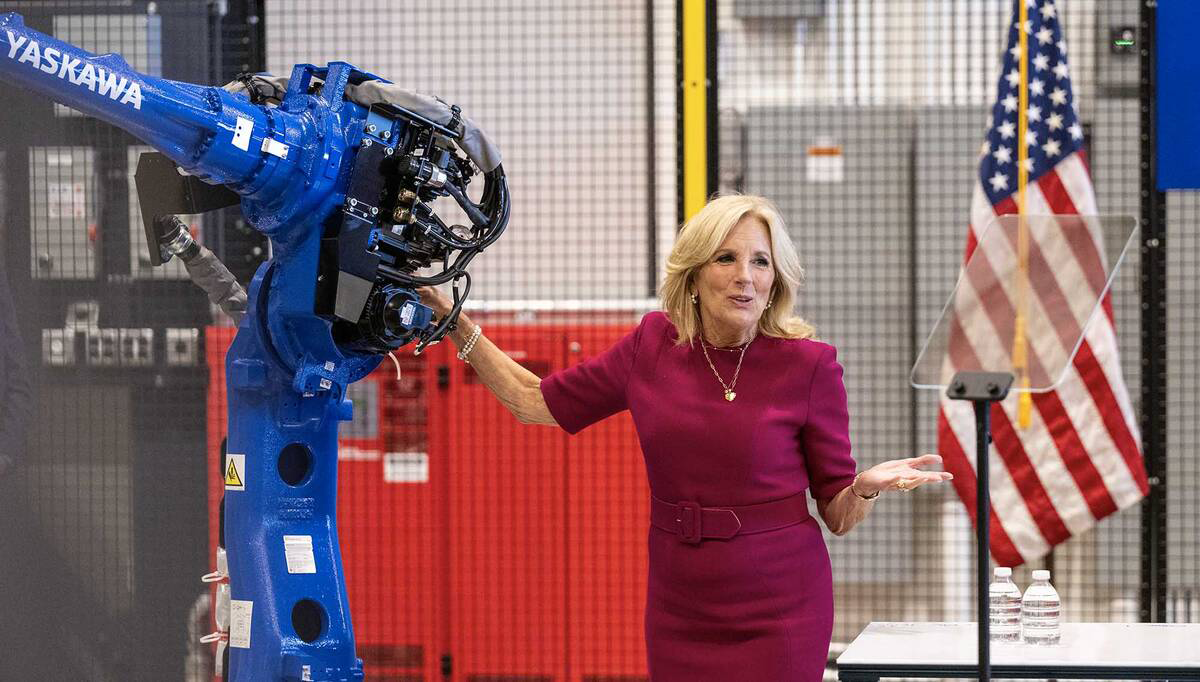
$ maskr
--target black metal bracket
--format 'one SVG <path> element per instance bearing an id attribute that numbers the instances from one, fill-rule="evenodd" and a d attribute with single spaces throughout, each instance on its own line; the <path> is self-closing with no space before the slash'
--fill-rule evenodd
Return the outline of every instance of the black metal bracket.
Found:
<path id="1" fill-rule="evenodd" d="M 955 374 L 946 395 L 952 399 L 989 402 L 1002 400 L 1007 396 L 1015 377 L 1010 373 L 998 372 L 962 371 Z"/>
<path id="2" fill-rule="evenodd" d="M 135 176 L 150 262 L 155 266 L 161 265 L 169 259 L 169 254 L 164 254 L 161 245 L 162 233 L 156 219 L 168 215 L 200 213 L 236 205 L 240 202 L 241 197 L 227 187 L 209 184 L 193 176 L 180 174 L 174 161 L 158 151 L 140 154 Z"/>

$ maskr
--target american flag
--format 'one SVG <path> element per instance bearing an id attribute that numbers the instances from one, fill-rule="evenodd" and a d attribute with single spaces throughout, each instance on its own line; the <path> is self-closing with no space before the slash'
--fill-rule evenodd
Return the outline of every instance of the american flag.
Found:
<path id="1" fill-rule="evenodd" d="M 989 455 L 991 486 L 991 553 L 998 564 L 1012 566 L 1043 556 L 1054 546 L 1093 527 L 1097 521 L 1144 498 L 1148 488 L 1134 411 L 1121 373 L 1111 303 L 1106 293 L 1102 313 L 1093 320 L 1063 382 L 1053 392 L 1033 394 L 1031 422 L 1023 429 L 1018 422 L 1018 397 L 1015 392 L 991 409 L 993 440 Z M 966 256 L 970 260 L 983 231 L 997 215 L 1017 213 L 1019 72 L 1019 29 L 1027 33 L 1027 215 L 1097 215 L 1097 206 L 1083 145 L 1084 137 L 1073 99 L 1067 57 L 1056 4 L 1046 0 L 1016 0 L 1003 65 L 972 201 Z M 954 485 L 974 521 L 976 505 L 975 424 L 971 403 L 941 398 L 937 439 L 946 469 L 955 474 Z M 1052 230 L 1030 238 L 1030 259 L 1068 256 L 1067 264 L 1095 282 L 1095 270 L 1105 268 L 1103 239 L 1093 230 L 1081 245 L 1080 240 Z M 966 350 L 979 356 L 1011 353 L 1012 334 L 993 328 L 986 339 L 977 334 L 959 334 L 950 343 L 970 345 Z M 1043 287 L 1031 288 L 1029 307 L 1044 316 L 1079 297 L 1094 299 L 1100 292 L 1070 285 L 1055 292 L 1067 301 L 1047 301 Z M 984 295 L 968 278 L 959 287 L 955 306 L 1016 308 L 1011 296 Z M 1027 2 L 1027 22 L 1020 26 L 1020 2 Z M 1039 363 L 1037 347 L 1029 347 L 1030 363 Z M 945 361 L 952 372 L 954 352 Z M 1069 353 L 1072 348 L 1058 348 L 1054 352 Z"/>

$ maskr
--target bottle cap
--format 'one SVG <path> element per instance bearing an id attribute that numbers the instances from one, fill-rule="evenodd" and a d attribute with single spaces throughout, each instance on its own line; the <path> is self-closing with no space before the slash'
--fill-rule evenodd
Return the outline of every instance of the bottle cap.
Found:
<path id="1" fill-rule="evenodd" d="M 996 567 L 994 570 L 994 576 L 999 578 L 1006 577 L 1010 577 L 1012 574 L 1012 569 L 1009 567 Z"/>
<path id="2" fill-rule="evenodd" d="M 1050 580 L 1050 570 L 1034 570 L 1032 573 L 1032 580 Z"/>

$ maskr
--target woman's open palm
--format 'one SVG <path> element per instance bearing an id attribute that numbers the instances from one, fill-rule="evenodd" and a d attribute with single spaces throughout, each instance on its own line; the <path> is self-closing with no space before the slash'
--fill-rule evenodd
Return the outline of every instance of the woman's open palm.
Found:
<path id="1" fill-rule="evenodd" d="M 941 466 L 942 458 L 935 454 L 927 454 L 917 457 L 883 462 L 865 471 L 857 478 L 856 489 L 859 494 L 867 495 L 888 490 L 911 490 L 925 484 L 951 480 L 954 475 L 944 471 L 925 471 L 924 467 Z"/>

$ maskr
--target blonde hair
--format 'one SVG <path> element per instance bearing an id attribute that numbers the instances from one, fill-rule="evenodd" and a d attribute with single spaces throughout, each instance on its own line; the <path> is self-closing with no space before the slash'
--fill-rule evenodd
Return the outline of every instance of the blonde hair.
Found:
<path id="1" fill-rule="evenodd" d="M 697 270 L 708 263 L 732 230 L 744 217 L 751 216 L 760 220 L 768 229 L 775 275 L 770 294 L 771 307 L 765 309 L 758 322 L 758 332 L 766 336 L 788 339 L 815 338 L 815 327 L 793 313 L 797 290 L 803 281 L 804 273 L 798 254 L 779 211 L 768 199 L 753 195 L 729 194 L 712 199 L 695 215 L 684 224 L 668 257 L 665 277 L 660 289 L 661 306 L 678 331 L 677 345 L 693 342 L 701 329 L 698 306 L 692 303 L 691 294 Z"/>

